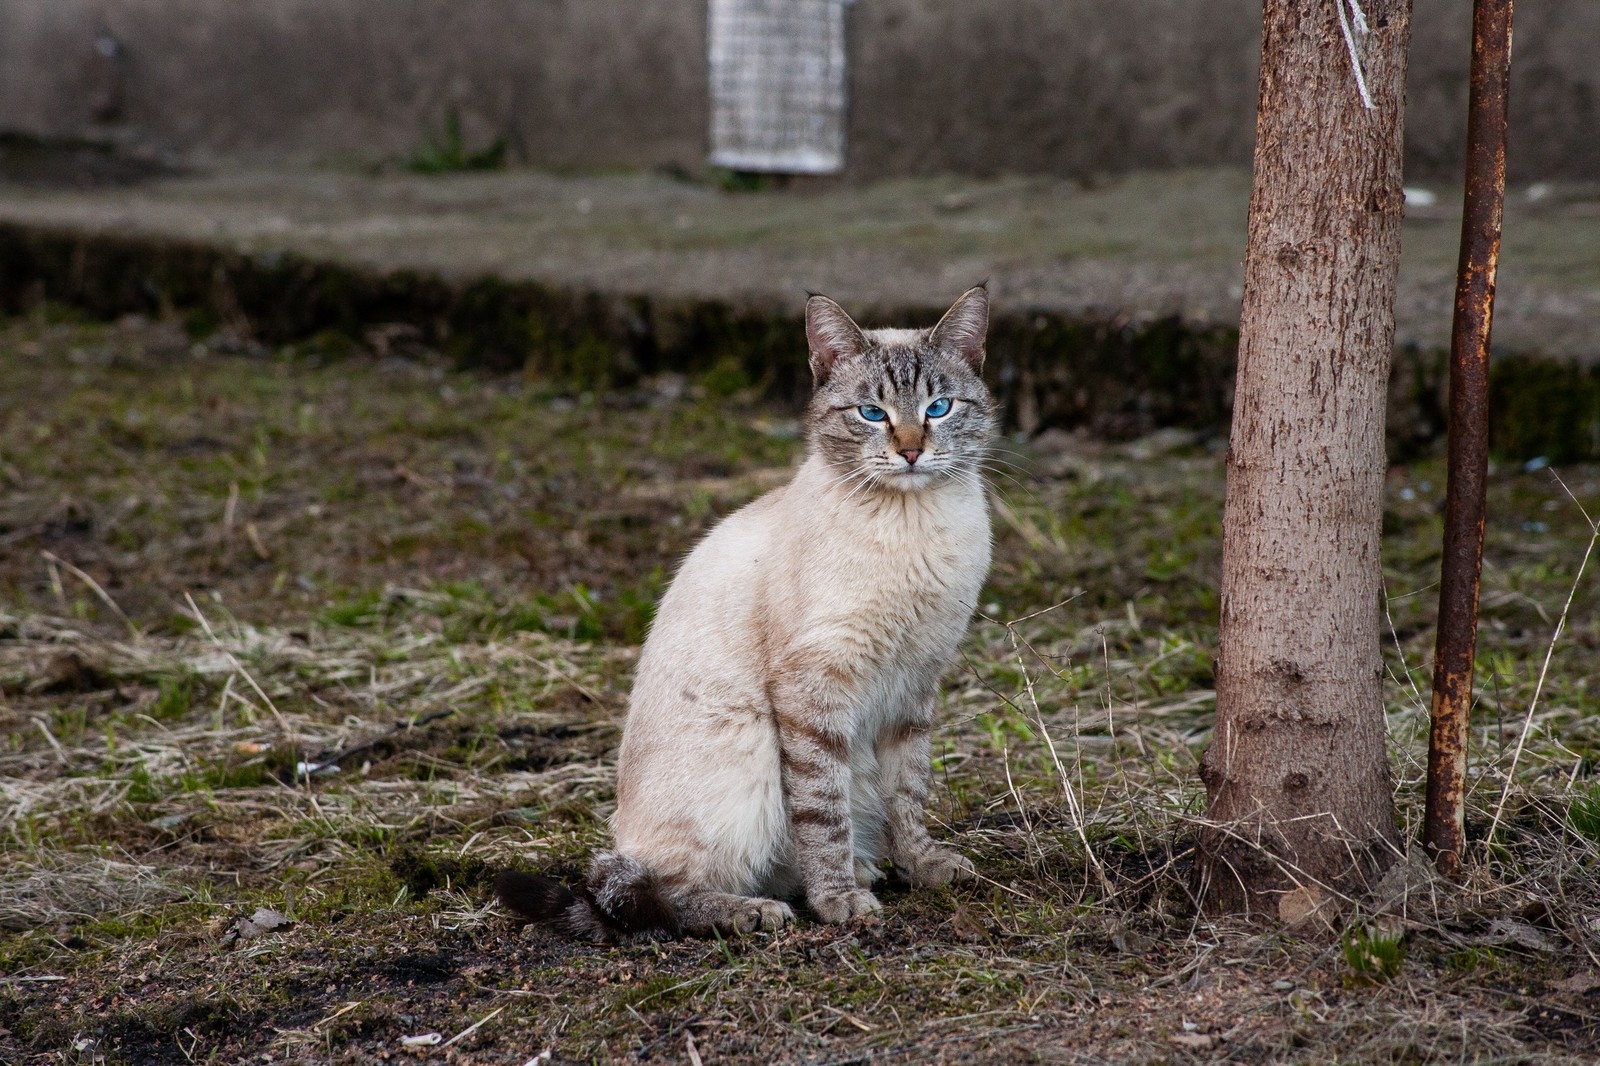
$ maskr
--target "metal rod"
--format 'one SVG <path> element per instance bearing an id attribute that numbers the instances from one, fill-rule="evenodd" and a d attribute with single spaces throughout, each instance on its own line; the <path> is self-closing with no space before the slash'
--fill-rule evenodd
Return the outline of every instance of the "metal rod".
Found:
<path id="1" fill-rule="evenodd" d="M 1464 207 L 1451 347 L 1447 493 L 1429 750 L 1424 840 L 1442 875 L 1458 880 L 1462 873 L 1468 718 L 1471 707 L 1486 505 L 1489 345 L 1504 204 L 1506 138 L 1513 0 L 1474 0 Z"/>

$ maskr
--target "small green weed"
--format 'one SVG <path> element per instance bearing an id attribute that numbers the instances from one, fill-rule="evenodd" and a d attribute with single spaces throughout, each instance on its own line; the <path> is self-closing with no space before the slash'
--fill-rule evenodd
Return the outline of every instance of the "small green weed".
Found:
<path id="1" fill-rule="evenodd" d="M 475 151 L 466 148 L 459 112 L 453 108 L 446 115 L 442 128 L 426 130 L 422 146 L 407 160 L 406 167 L 415 173 L 428 174 L 497 170 L 506 166 L 507 143 L 504 137 L 498 138 L 485 148 Z"/>
<path id="2" fill-rule="evenodd" d="M 185 673 L 175 677 L 163 679 L 160 684 L 159 691 L 148 712 L 151 717 L 159 721 L 172 721 L 180 719 L 189 713 L 201 693 L 203 687 L 199 679 L 193 674 Z"/>
<path id="3" fill-rule="evenodd" d="M 1474 946 L 1469 946 L 1451 952 L 1444 959 L 1445 968 L 1453 973 L 1470 974 L 1484 970 L 1492 970 L 1500 964 L 1500 957 L 1491 948 Z"/>
<path id="4" fill-rule="evenodd" d="M 328 604 L 320 614 L 320 619 L 324 624 L 332 626 L 355 627 L 370 626 L 382 620 L 386 598 L 380 591 L 367 591 L 348 600 Z"/>
<path id="5" fill-rule="evenodd" d="M 1407 953 L 1403 933 L 1386 931 L 1370 926 L 1353 926 L 1344 933 L 1342 940 L 1343 954 L 1354 978 L 1359 981 L 1386 982 L 1399 974 L 1404 965 Z"/>
<path id="6" fill-rule="evenodd" d="M 1568 821 L 1574 832 L 1596 843 L 1600 843 L 1600 785 L 1591 785 L 1589 789 L 1572 800 L 1568 813 Z"/>
<path id="7" fill-rule="evenodd" d="M 721 398 L 730 397 L 751 386 L 751 379 L 737 359 L 731 356 L 723 359 L 701 376 L 701 382 L 710 396 Z"/>

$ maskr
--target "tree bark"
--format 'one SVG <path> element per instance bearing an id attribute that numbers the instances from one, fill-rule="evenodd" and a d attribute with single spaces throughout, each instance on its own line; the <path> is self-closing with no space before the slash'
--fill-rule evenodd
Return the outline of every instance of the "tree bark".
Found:
<path id="1" fill-rule="evenodd" d="M 1379 620 L 1381 591 L 1380 537 L 1385 460 L 1385 406 L 1402 217 L 1402 120 L 1411 0 L 1366 0 L 1360 6 L 1371 32 L 1351 31 L 1373 108 L 1365 108 L 1340 18 L 1354 14 L 1349 0 L 1264 0 L 1263 49 L 1238 368 L 1225 509 L 1215 734 L 1200 767 L 1210 803 L 1198 846 L 1201 887 L 1208 910 L 1287 916 L 1340 894 L 1359 894 L 1401 854 L 1385 742 Z"/>

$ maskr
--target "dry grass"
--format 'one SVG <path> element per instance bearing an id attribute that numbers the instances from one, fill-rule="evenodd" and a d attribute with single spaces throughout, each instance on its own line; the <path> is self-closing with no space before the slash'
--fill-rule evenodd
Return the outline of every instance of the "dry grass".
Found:
<path id="1" fill-rule="evenodd" d="M 163 326 L 85 327 L 29 322 L 0 333 L 0 370 L 17 383 L 0 418 L 0 969 L 0 1057 L 9 1062 L 366 1062 L 427 1056 L 460 1062 L 599 1061 L 807 1062 L 1592 1061 L 1600 1045 L 1600 793 L 1593 784 L 1600 640 L 1592 573 L 1579 578 L 1600 471 L 1563 471 L 1571 497 L 1543 471 L 1496 473 L 1469 801 L 1474 864 L 1464 887 L 1442 886 L 1414 856 L 1329 931 L 1248 928 L 1195 912 L 1189 847 L 1202 804 L 1194 763 L 1208 740 L 1220 460 L 1202 447 L 1115 449 L 1057 436 L 1015 447 L 999 487 L 997 566 L 936 736 L 937 830 L 978 860 L 976 885 L 925 893 L 888 885 L 883 923 L 830 928 L 806 921 L 776 936 L 596 948 L 513 927 L 487 902 L 486 872 L 509 861 L 571 873 L 603 836 L 627 681 L 658 573 L 714 518 L 760 490 L 796 449 L 784 422 L 730 400 L 546 396 L 518 383 L 357 359 L 321 368 L 313 352 L 269 362 L 194 356 Z M 1438 463 L 1394 470 L 1386 524 L 1391 630 L 1387 708 L 1405 840 L 1417 838 L 1437 536 Z M 236 919 L 273 907 L 294 924 L 245 938 Z"/>

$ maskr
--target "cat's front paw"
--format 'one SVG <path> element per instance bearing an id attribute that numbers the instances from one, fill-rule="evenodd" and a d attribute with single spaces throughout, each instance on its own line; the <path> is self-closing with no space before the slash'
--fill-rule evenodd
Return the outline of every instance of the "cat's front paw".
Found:
<path id="1" fill-rule="evenodd" d="M 904 864 L 903 873 L 912 886 L 921 888 L 944 886 L 954 881 L 969 880 L 976 876 L 975 866 L 970 860 L 953 849 L 940 846 L 931 846 Z"/>
<path id="2" fill-rule="evenodd" d="M 871 891 L 859 887 L 845 891 L 822 894 L 810 899 L 811 908 L 822 921 L 829 923 L 840 923 L 856 917 L 873 914 L 881 910 L 881 904 Z"/>

